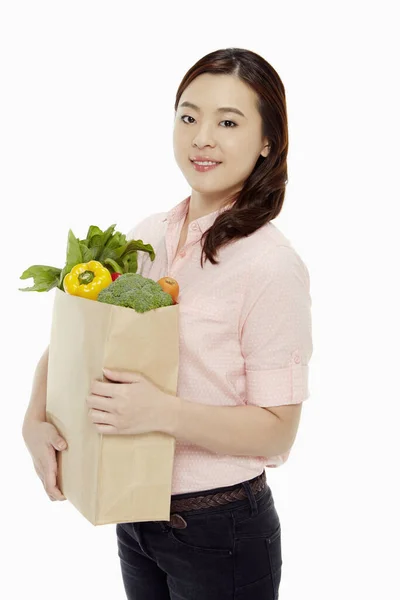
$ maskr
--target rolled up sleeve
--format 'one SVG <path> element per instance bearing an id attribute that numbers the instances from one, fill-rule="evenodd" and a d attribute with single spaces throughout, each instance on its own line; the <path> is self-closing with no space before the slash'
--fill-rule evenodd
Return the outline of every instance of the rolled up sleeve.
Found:
<path id="1" fill-rule="evenodd" d="M 274 248 L 260 265 L 250 273 L 246 297 L 243 305 L 242 322 L 240 333 L 241 350 L 245 361 L 246 383 L 246 403 L 267 407 L 300 403 L 310 396 L 309 385 L 309 362 L 313 352 L 310 281 L 308 269 L 296 251 L 291 246 L 279 245 Z"/>

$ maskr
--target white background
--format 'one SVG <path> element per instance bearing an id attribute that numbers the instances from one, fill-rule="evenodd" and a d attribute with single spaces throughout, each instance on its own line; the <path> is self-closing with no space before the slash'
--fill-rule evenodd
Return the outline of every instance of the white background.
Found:
<path id="1" fill-rule="evenodd" d="M 145 3 L 119 2 L 23 2 L 15 0 L 2 2 L 0 11 L 1 293 L 1 410 L 0 415 L 1 563 L 0 596 L 9 600 L 30 597 L 64 600 L 125 598 L 119 566 L 114 525 L 94 527 L 68 502 L 50 502 L 36 474 L 21 435 L 21 425 L 29 399 L 35 366 L 49 340 L 53 293 L 21 293 L 18 288 L 32 283 L 18 278 L 30 264 L 64 265 L 68 228 L 82 239 L 90 223 L 105 228 L 113 222 L 124 233 L 150 213 L 168 210 L 191 193 L 176 163 L 172 147 L 173 109 L 177 87 L 187 70 L 202 56 L 221 47 L 243 47 L 259 53 L 279 72 L 286 89 L 290 130 L 289 179 L 283 211 L 274 222 L 290 240 L 309 268 L 312 292 L 314 353 L 310 365 L 310 397 L 305 403 L 297 439 L 288 462 L 280 468 L 266 470 L 282 525 L 283 568 L 279 600 L 393 599 L 399 597 L 398 440 L 400 340 L 398 279 L 399 275 L 398 166 L 399 108 L 395 2 L 284 2 Z"/>

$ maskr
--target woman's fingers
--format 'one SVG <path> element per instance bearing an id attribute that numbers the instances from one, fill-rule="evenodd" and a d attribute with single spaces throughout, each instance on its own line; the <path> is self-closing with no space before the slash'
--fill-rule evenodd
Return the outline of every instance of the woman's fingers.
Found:
<path id="1" fill-rule="evenodd" d="M 37 473 L 50 500 L 54 501 L 59 500 L 64 500 L 66 499 L 56 485 L 57 465 L 54 449 L 50 449 L 49 453 L 44 461 L 39 461 L 39 463 L 34 465 Z"/>

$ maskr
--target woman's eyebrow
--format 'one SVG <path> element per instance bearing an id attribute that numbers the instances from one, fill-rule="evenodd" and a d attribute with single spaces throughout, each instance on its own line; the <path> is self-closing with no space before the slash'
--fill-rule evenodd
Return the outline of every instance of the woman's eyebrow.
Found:
<path id="1" fill-rule="evenodd" d="M 219 107 L 221 108 L 217 108 L 215 112 L 220 113 L 229 112 L 237 114 L 245 118 L 246 118 L 244 114 L 238 109 L 234 107 Z M 200 112 L 201 112 L 201 109 L 196 105 L 188 101 L 186 101 L 182 103 L 181 102 L 180 107 L 186 107 L 191 108 Z"/>

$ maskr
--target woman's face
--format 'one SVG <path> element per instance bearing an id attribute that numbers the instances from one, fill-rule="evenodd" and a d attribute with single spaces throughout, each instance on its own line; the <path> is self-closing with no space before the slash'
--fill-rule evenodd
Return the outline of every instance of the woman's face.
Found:
<path id="1" fill-rule="evenodd" d="M 192 189 L 199 194 L 215 199 L 229 197 L 242 189 L 244 183 L 252 171 L 260 155 L 267 156 L 269 150 L 267 138 L 262 139 L 262 120 L 257 108 L 257 95 L 253 90 L 237 77 L 230 75 L 218 75 L 206 73 L 197 77 L 185 90 L 180 99 L 175 118 L 173 136 L 174 155 L 178 165 Z M 222 162 L 215 168 L 201 173 L 195 169 L 190 159 L 196 156 L 209 157 L 213 160 Z M 220 111 L 221 107 L 233 107 L 239 110 L 244 116 L 226 110 Z M 186 102 L 196 105 L 197 109 L 192 106 L 181 106 Z"/>

